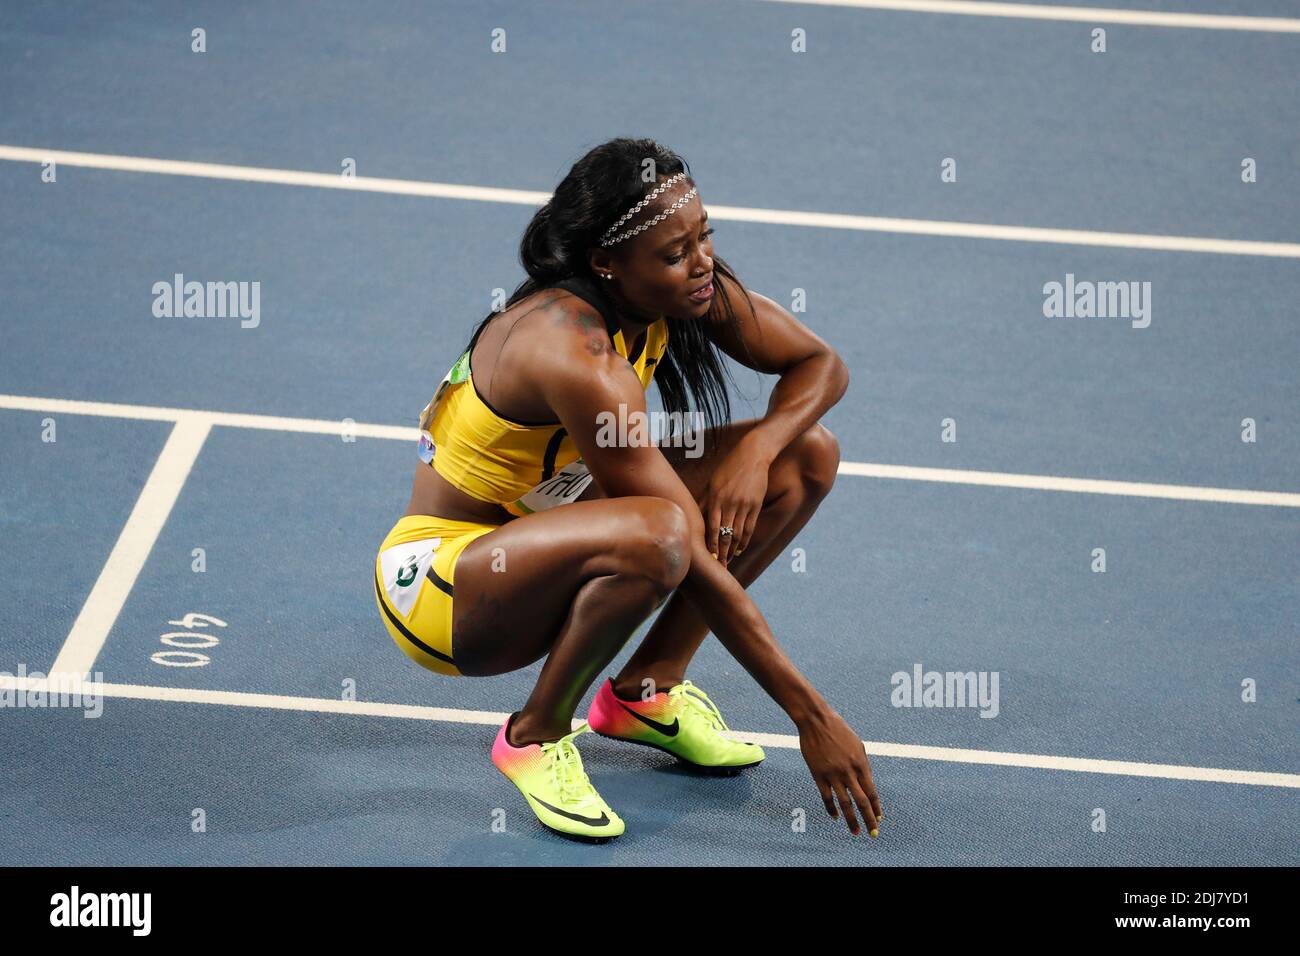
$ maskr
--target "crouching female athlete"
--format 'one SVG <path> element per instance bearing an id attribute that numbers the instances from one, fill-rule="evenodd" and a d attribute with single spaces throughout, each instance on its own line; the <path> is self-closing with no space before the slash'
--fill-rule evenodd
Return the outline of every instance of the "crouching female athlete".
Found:
<path id="1" fill-rule="evenodd" d="M 574 738 L 587 731 L 656 747 L 705 772 L 735 773 L 764 759 L 759 746 L 729 740 L 719 708 L 684 675 L 709 630 L 795 722 L 802 752 L 830 816 L 842 809 L 851 833 L 860 833 L 855 804 L 874 837 L 881 808 L 861 739 L 786 658 L 745 588 L 783 551 L 831 488 L 839 462 L 837 440 L 817 420 L 846 392 L 848 372 L 834 350 L 775 303 L 745 289 L 714 249 L 705 210 L 683 159 L 651 140 L 616 139 L 595 148 L 575 165 L 525 230 L 520 255 L 528 276 L 501 310 L 484 319 L 422 413 L 420 453 L 409 507 L 379 547 L 375 586 L 379 611 L 392 638 L 411 659 L 442 675 L 488 676 L 516 670 L 546 657 L 534 691 L 498 732 L 491 759 L 522 793 L 542 825 L 567 836 L 601 842 L 624 832 L 624 822 L 601 798 L 584 772 Z M 702 435 L 703 457 L 644 440 L 610 441 L 612 421 L 636 422 L 652 377 L 657 381 L 666 412 L 687 412 L 689 399 L 711 425 Z M 765 417 L 733 424 L 718 349 L 756 371 L 779 374 Z M 664 602 L 668 603 L 622 671 L 600 685 L 584 725 L 571 729 L 581 699 L 641 623 Z"/>

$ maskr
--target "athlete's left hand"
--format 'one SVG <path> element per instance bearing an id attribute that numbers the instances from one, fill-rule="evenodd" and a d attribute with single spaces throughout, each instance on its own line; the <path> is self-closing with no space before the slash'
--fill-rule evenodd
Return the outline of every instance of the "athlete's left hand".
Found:
<path id="1" fill-rule="evenodd" d="M 706 543 L 710 551 L 726 566 L 735 555 L 748 547 L 766 495 L 770 462 L 764 454 L 738 443 L 718 464 L 713 471 L 699 503 L 701 512 L 706 521 Z M 721 527 L 732 527 L 733 535 L 720 535 Z"/>

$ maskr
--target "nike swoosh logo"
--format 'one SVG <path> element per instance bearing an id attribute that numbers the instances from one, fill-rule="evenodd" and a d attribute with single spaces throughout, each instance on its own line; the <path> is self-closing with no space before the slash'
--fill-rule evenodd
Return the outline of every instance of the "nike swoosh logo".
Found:
<path id="1" fill-rule="evenodd" d="M 618 701 L 620 707 L 638 720 L 665 736 L 672 737 L 677 735 L 679 728 L 679 719 L 675 718 L 671 725 L 657 722 L 646 717 L 627 707 L 622 701 Z"/>
<path id="2" fill-rule="evenodd" d="M 610 822 L 608 815 L 603 810 L 599 818 L 594 818 L 586 817 L 566 811 L 551 805 L 531 794 L 528 794 L 531 798 L 544 807 L 553 812 L 575 821 L 596 826 L 602 826 Z"/>

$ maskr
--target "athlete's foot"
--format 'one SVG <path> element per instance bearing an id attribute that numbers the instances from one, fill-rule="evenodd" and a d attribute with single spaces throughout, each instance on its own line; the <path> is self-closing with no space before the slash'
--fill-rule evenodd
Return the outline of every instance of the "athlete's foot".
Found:
<path id="1" fill-rule="evenodd" d="M 508 738 L 512 722 L 517 715 L 512 715 L 499 731 L 492 752 L 492 761 L 521 792 L 540 822 L 549 829 L 563 836 L 588 842 L 602 843 L 624 833 L 624 822 L 601 798 L 584 771 L 573 739 L 590 729 L 586 724 L 553 742 L 513 746 Z"/>
<path id="2" fill-rule="evenodd" d="M 755 744 L 735 742 L 721 733 L 729 730 L 718 709 L 701 689 L 687 679 L 645 701 L 639 698 L 625 699 L 615 692 L 613 680 L 607 680 L 597 693 L 588 716 L 588 725 L 601 735 L 652 746 L 675 756 L 690 767 L 713 773 L 732 774 L 761 762 L 765 756 L 763 750 Z"/>

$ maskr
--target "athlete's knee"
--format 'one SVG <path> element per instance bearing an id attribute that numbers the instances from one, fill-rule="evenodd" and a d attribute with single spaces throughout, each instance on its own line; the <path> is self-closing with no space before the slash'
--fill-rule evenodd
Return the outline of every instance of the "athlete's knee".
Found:
<path id="1" fill-rule="evenodd" d="M 836 477 L 840 460 L 840 447 L 837 439 L 831 431 L 819 422 L 801 434 L 795 442 L 800 474 L 804 486 L 810 495 L 821 498 L 829 494 Z"/>
<path id="2" fill-rule="evenodd" d="M 682 508 L 673 501 L 655 497 L 639 497 L 631 507 L 630 527 L 626 542 L 630 560 L 629 570 L 650 580 L 662 596 L 676 588 L 688 572 L 690 551 L 689 523 Z"/>

